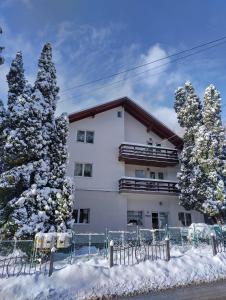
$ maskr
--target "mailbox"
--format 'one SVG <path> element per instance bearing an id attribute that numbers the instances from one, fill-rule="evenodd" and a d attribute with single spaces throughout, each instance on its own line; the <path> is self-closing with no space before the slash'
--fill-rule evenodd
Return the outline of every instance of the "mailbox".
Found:
<path id="1" fill-rule="evenodd" d="M 56 240 L 56 233 L 43 233 L 43 248 L 46 249 L 50 249 L 55 246 Z"/>
<path id="2" fill-rule="evenodd" d="M 38 249 L 42 249 L 43 247 L 43 242 L 44 238 L 43 233 L 40 232 L 36 234 L 35 237 L 35 248 Z"/>
<path id="3" fill-rule="evenodd" d="M 71 241 L 72 235 L 69 233 L 57 233 L 57 248 L 67 248 L 71 245 Z"/>

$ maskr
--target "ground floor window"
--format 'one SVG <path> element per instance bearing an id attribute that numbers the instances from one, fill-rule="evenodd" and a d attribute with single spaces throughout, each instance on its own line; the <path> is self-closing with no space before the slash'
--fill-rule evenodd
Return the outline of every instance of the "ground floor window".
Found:
<path id="1" fill-rule="evenodd" d="M 179 220 L 182 225 L 185 226 L 190 226 L 192 222 L 191 213 L 179 212 L 178 215 Z"/>
<path id="2" fill-rule="evenodd" d="M 85 224 L 90 223 L 90 210 L 89 208 L 87 209 L 77 209 L 73 210 L 73 217 L 75 221 L 75 223 L 81 224 Z"/>
<path id="3" fill-rule="evenodd" d="M 127 211 L 127 224 L 130 225 L 137 225 L 142 226 L 143 224 L 143 212 L 141 211 Z"/>
<path id="4" fill-rule="evenodd" d="M 165 228 L 168 223 L 168 213 L 166 212 L 153 212 L 152 215 L 152 228 L 154 229 L 158 229 Z"/>

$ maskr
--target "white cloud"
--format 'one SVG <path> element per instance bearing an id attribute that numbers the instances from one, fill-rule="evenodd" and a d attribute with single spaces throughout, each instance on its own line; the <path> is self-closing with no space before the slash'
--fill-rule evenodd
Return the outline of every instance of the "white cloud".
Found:
<path id="1" fill-rule="evenodd" d="M 59 24 L 54 34 L 54 29 L 48 26 L 40 33 L 42 40 L 49 40 L 49 34 L 51 31 L 51 40 L 55 40 L 53 47 L 54 60 L 56 64 L 61 99 L 58 105 L 58 113 L 66 111 L 68 113 L 121 97 L 126 96 L 131 98 L 158 118 L 165 123 L 172 129 L 180 133 L 181 131 L 177 123 L 176 116 L 173 109 L 173 91 L 187 79 L 192 80 L 192 73 L 183 65 L 179 68 L 175 67 L 171 67 L 169 58 L 164 60 L 133 71 L 126 74 L 124 74 L 80 88 L 68 90 L 72 87 L 107 75 L 139 64 L 143 64 L 167 56 L 170 52 L 158 44 L 151 45 L 147 51 L 143 52 L 141 46 L 137 44 L 126 45 L 122 43 L 121 48 L 116 44 L 117 36 L 123 28 L 121 25 L 116 25 L 112 24 L 107 27 L 98 29 L 88 25 L 77 27 L 71 22 L 66 21 Z M 27 39 L 24 35 L 13 36 L 6 24 L 4 22 L 6 50 L 5 54 L 8 62 L 1 69 L 0 81 L 4 83 L 0 93 L 0 97 L 7 94 L 7 86 L 4 78 L 12 58 L 14 57 L 17 50 L 22 50 L 24 57 L 26 76 L 32 83 L 34 81 L 37 62 L 41 49 L 40 45 Z M 114 81 L 123 80 L 120 84 L 114 85 Z M 148 69 L 153 69 L 149 71 L 137 76 L 138 73 L 143 72 Z M 172 99 L 169 99 L 169 94 L 171 94 Z M 110 85 L 101 89 L 104 85 Z"/>

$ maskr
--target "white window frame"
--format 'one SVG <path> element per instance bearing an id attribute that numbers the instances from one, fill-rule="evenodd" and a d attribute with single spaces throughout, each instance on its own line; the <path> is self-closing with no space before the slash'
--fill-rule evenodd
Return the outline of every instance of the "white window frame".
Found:
<path id="1" fill-rule="evenodd" d="M 153 226 L 153 219 L 152 221 L 153 217 L 152 214 L 155 213 L 158 215 L 158 223 L 159 229 L 163 229 L 166 227 L 160 227 L 160 223 L 161 217 L 160 219 L 160 214 L 165 214 L 167 216 L 167 220 L 169 223 L 169 212 L 165 211 L 152 211 L 151 214 L 151 223 Z"/>
<path id="2" fill-rule="evenodd" d="M 141 219 L 139 221 L 141 221 L 141 224 L 137 224 L 137 226 L 144 226 L 144 212 L 141 210 L 127 210 L 127 225 L 130 226 L 131 226 L 131 223 L 128 222 L 128 212 L 131 212 L 136 213 L 134 215 L 138 214 L 137 215 L 139 214 L 137 213 L 141 213 Z M 136 217 L 133 218 L 136 219 Z M 136 220 L 138 221 L 138 219 Z M 134 225 L 133 223 L 132 225 Z"/>
<path id="3" fill-rule="evenodd" d="M 180 225 L 187 227 L 191 225 L 192 224 L 192 214 L 189 212 L 185 212 L 181 211 L 179 212 L 178 213 L 178 219 L 180 223 Z M 183 214 L 185 223 L 185 224 L 184 226 L 182 222 L 179 218 L 179 214 Z M 186 219 L 186 214 L 189 214 L 190 215 L 191 223 L 191 224 L 188 225 L 187 218 Z"/>
<path id="4" fill-rule="evenodd" d="M 73 210 L 77 210 L 78 211 L 77 216 L 77 221 L 76 219 L 74 224 L 81 225 L 89 225 L 91 223 L 90 220 L 90 208 L 77 208 Z M 89 213 L 88 218 L 89 222 L 85 223 L 81 223 L 79 222 L 80 218 L 81 209 L 82 210 L 89 210 Z"/>
<path id="5" fill-rule="evenodd" d="M 164 172 L 160 172 L 162 171 L 158 172 L 158 179 L 160 180 L 164 180 L 165 176 L 164 176 Z M 163 176 L 162 177 L 164 178 L 159 178 L 159 174 L 162 174 Z"/>
<path id="6" fill-rule="evenodd" d="M 85 162 L 75 162 L 74 167 L 74 175 L 75 177 L 92 178 L 93 176 L 93 163 L 87 162 L 83 163 Z M 81 164 L 82 166 L 82 173 L 81 177 L 80 175 L 77 175 L 75 174 L 76 164 Z M 91 176 L 84 176 L 85 166 L 86 165 L 91 165 Z"/>
<path id="7" fill-rule="evenodd" d="M 138 178 L 146 178 L 146 174 L 145 170 L 141 169 L 135 169 L 135 177 Z M 143 172 L 144 176 L 142 177 L 137 176 L 136 172 L 137 173 L 138 172 Z"/>
<path id="8" fill-rule="evenodd" d="M 95 135 L 95 131 L 93 130 L 85 129 L 87 130 L 79 129 L 76 131 L 76 142 L 81 143 L 88 144 L 92 144 L 90 145 L 94 144 Z M 88 143 L 87 140 L 87 132 L 92 132 L 93 134 L 93 143 Z M 79 131 L 83 131 L 85 133 L 84 136 L 84 141 L 82 142 L 83 141 L 78 141 L 77 136 L 78 138 L 78 133 Z"/>

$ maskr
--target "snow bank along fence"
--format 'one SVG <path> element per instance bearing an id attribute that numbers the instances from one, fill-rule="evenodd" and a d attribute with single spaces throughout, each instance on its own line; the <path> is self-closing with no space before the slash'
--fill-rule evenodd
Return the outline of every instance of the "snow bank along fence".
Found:
<path id="1" fill-rule="evenodd" d="M 80 256 L 100 255 L 107 256 L 107 249 L 106 234 L 77 234 L 49 233 L 45 234 L 41 233 L 36 235 L 35 240 L 19 240 L 15 239 L 11 240 L 0 240 L 0 277 L 6 277 L 23 275 L 28 274 L 40 273 L 51 276 L 54 270 L 54 262 L 64 260 L 64 262 L 69 264 L 72 263 L 73 259 Z"/>
<path id="2" fill-rule="evenodd" d="M 160 242 L 152 244 L 150 243 L 145 243 L 121 245 L 119 244 L 114 245 L 114 241 L 112 239 L 109 244 L 109 266 L 112 267 L 115 265 L 132 265 L 148 260 L 152 260 L 152 261 L 160 259 L 168 261 L 170 260 L 170 251 L 169 240 L 167 237 L 164 242 Z"/>
<path id="3" fill-rule="evenodd" d="M 226 252 L 226 239 L 225 237 L 220 239 L 221 238 L 217 237 L 216 236 L 213 232 L 211 235 L 211 241 L 213 254 L 214 256 L 218 254 L 216 253 Z"/>

